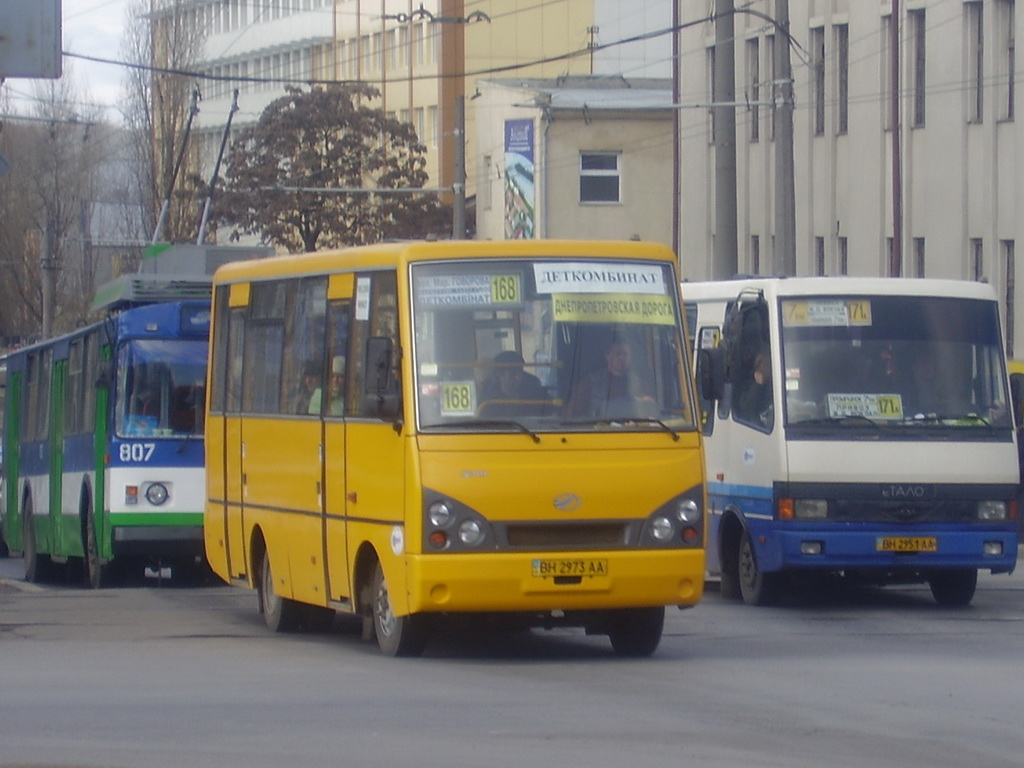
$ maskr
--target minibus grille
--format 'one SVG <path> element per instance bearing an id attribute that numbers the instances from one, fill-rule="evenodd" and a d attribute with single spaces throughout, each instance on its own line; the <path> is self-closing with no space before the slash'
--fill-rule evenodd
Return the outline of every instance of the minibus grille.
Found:
<path id="1" fill-rule="evenodd" d="M 550 548 L 569 548 L 622 547 L 628 543 L 629 524 L 618 522 L 597 522 L 592 523 L 556 524 L 509 524 L 506 528 L 507 543 L 510 547 L 527 549 Z"/>

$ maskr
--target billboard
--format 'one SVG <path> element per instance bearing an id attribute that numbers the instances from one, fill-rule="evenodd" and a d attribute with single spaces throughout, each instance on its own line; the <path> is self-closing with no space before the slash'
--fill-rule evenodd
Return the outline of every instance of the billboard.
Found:
<path id="1" fill-rule="evenodd" d="M 0 78 L 58 78 L 62 75 L 61 32 L 61 0 L 0 0 Z"/>
<path id="2" fill-rule="evenodd" d="M 534 135 L 534 120 L 505 120 L 504 163 L 504 230 L 506 239 L 531 239 L 535 237 Z"/>

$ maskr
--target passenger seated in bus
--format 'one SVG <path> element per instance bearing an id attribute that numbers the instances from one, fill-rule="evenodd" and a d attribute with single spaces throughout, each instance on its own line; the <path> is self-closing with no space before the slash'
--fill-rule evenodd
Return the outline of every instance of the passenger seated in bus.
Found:
<path id="1" fill-rule="evenodd" d="M 123 433 L 127 435 L 150 435 L 158 428 L 160 416 L 160 396 L 157 390 L 145 388 L 139 388 L 129 398 L 129 407 L 125 413 L 125 421 L 123 427 Z"/>
<path id="2" fill-rule="evenodd" d="M 294 397 L 294 414 L 305 414 L 310 413 L 310 403 L 314 394 L 319 386 L 321 377 L 321 370 L 320 363 L 315 360 L 308 360 L 303 363 L 300 377 Z"/>
<path id="3" fill-rule="evenodd" d="M 736 419 L 748 423 L 755 424 L 770 430 L 774 422 L 771 364 L 770 355 L 767 349 L 763 349 L 755 356 L 749 378 L 745 379 L 738 388 L 734 410 Z"/>
<path id="4" fill-rule="evenodd" d="M 524 370 L 524 359 L 518 351 L 506 350 L 495 355 L 494 362 L 497 367 L 493 375 L 486 380 L 481 389 L 481 415 L 513 415 L 524 410 L 529 410 L 531 404 L 535 405 L 548 399 L 548 394 L 538 378 Z M 509 401 L 530 401 L 518 403 Z"/>
<path id="5" fill-rule="evenodd" d="M 652 418 L 658 416 L 658 406 L 651 394 L 649 383 L 633 371 L 631 349 L 627 340 L 621 336 L 615 336 L 605 349 L 603 368 L 584 377 L 570 397 L 566 415 L 571 418 L 588 417 L 602 419 Z"/>
<path id="6" fill-rule="evenodd" d="M 328 408 L 328 415 L 343 415 L 344 411 L 343 393 L 346 358 L 341 355 L 333 357 L 330 381 L 330 400 Z M 308 408 L 310 414 L 320 415 L 322 400 L 322 390 L 318 386 L 312 394 Z"/>

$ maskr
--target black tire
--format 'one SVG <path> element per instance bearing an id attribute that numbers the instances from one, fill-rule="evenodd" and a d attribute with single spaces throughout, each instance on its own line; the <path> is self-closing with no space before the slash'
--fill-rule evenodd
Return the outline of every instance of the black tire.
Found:
<path id="1" fill-rule="evenodd" d="M 645 608 L 623 609 L 612 611 L 609 621 L 608 637 L 617 656 L 635 658 L 649 656 L 655 652 L 662 636 L 665 614 L 665 607 Z"/>
<path id="2" fill-rule="evenodd" d="M 754 546 L 748 531 L 744 531 L 740 539 L 738 550 L 738 577 L 740 589 L 744 602 L 749 605 L 766 606 L 777 602 L 781 592 L 782 572 L 768 573 L 762 572 L 758 566 Z"/>
<path id="3" fill-rule="evenodd" d="M 977 569 L 950 569 L 936 572 L 930 575 L 928 582 L 935 601 L 940 605 L 948 607 L 964 607 L 969 605 L 975 593 L 977 584 Z"/>
<path id="4" fill-rule="evenodd" d="M 92 589 L 98 589 L 109 585 L 108 568 L 101 560 L 98 549 L 98 539 L 96 532 L 95 519 L 90 504 L 84 511 L 85 518 L 84 555 L 83 559 L 84 567 L 84 583 Z"/>
<path id="5" fill-rule="evenodd" d="M 297 601 L 280 596 L 276 591 L 268 552 L 264 551 L 258 584 L 258 594 L 265 622 L 269 629 L 275 632 L 295 632 L 301 627 L 305 606 Z"/>
<path id="6" fill-rule="evenodd" d="M 38 551 L 33 522 L 32 500 L 30 496 L 25 499 L 23 510 L 23 554 L 25 570 L 25 581 L 32 583 L 39 583 L 47 581 L 52 577 L 53 565 L 48 554 L 40 554 Z"/>
<path id="7" fill-rule="evenodd" d="M 374 630 L 380 649 L 385 656 L 414 657 L 422 654 L 428 641 L 427 617 L 416 615 L 396 616 L 392 609 L 387 583 L 381 564 L 377 562 L 374 573 L 372 589 L 371 608 Z"/>

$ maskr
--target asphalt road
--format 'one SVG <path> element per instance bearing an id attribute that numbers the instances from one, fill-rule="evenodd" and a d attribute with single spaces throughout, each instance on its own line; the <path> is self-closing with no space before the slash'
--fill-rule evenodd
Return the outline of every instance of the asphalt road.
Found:
<path id="1" fill-rule="evenodd" d="M 69 586 L 34 587 L 20 583 L 21 560 L 0 560 L 0 766 L 106 768 L 392 766 L 577 768 L 766 766 L 1019 768 L 1024 758 L 1024 575 L 983 576 L 973 606 L 958 610 L 937 607 L 926 587 L 877 590 L 827 590 L 797 594 L 779 608 L 754 608 L 723 600 L 713 591 L 692 611 L 670 610 L 663 643 L 651 659 L 625 660 L 614 657 L 606 638 L 565 630 L 499 636 L 482 633 L 445 636 L 431 643 L 422 659 L 384 659 L 351 621 L 339 620 L 331 632 L 318 635 L 273 635 L 262 625 L 253 593 L 225 586 L 181 587 L 158 581 L 96 592 Z"/>

